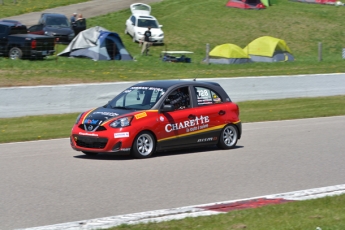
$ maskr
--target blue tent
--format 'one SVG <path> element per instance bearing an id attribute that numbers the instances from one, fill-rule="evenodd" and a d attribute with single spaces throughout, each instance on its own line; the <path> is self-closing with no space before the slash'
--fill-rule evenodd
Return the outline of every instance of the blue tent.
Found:
<path id="1" fill-rule="evenodd" d="M 109 31 L 101 27 L 97 26 L 83 31 L 78 34 L 65 49 L 65 50 L 58 54 L 58 56 L 80 57 L 89 58 L 96 61 L 101 60 L 122 60 L 124 61 L 129 60 L 133 60 L 133 58 L 128 52 L 125 48 L 120 37 L 117 33 Z"/>

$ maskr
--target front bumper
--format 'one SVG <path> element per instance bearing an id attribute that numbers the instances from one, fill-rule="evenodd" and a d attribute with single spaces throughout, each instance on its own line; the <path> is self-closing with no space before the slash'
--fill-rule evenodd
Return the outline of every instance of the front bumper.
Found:
<path id="1" fill-rule="evenodd" d="M 73 133 L 70 137 L 70 143 L 72 148 L 77 151 L 93 152 L 102 153 L 114 153 L 125 152 L 129 153 L 131 149 L 132 141 L 129 137 L 117 138 L 105 136 L 92 135 L 94 134 L 92 133 L 79 132 L 79 134 Z"/>

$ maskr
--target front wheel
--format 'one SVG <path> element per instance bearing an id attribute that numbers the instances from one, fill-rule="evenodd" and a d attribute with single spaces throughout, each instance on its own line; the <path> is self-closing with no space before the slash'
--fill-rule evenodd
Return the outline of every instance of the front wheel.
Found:
<path id="1" fill-rule="evenodd" d="M 237 128 L 233 125 L 228 125 L 224 127 L 221 133 L 218 144 L 218 147 L 222 149 L 230 149 L 235 147 L 238 140 L 238 132 Z"/>
<path id="2" fill-rule="evenodd" d="M 23 54 L 21 49 L 17 47 L 14 47 L 10 49 L 9 54 L 9 58 L 13 60 L 20 59 L 22 58 Z"/>
<path id="3" fill-rule="evenodd" d="M 136 41 L 136 37 L 135 34 L 133 34 L 132 40 L 135 44 Z"/>
<path id="4" fill-rule="evenodd" d="M 148 158 L 152 156 L 155 151 L 156 144 L 154 136 L 149 132 L 145 131 L 140 133 L 139 133 L 134 140 L 132 148 L 132 155 L 136 158 Z"/>
<path id="5" fill-rule="evenodd" d="M 127 27 L 126 27 L 124 32 L 127 36 L 128 32 Z"/>

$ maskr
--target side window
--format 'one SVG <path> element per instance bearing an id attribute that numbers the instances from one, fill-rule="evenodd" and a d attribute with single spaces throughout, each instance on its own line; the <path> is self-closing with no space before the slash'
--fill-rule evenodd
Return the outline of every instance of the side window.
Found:
<path id="1" fill-rule="evenodd" d="M 195 87 L 195 88 L 197 99 L 198 106 L 210 105 L 211 104 L 221 103 L 222 101 L 220 96 L 215 92 L 214 91 L 207 88 L 201 87 Z"/>
<path id="2" fill-rule="evenodd" d="M 135 16 L 132 16 L 131 19 L 132 24 L 136 25 L 135 24 L 136 19 Z"/>
<path id="3" fill-rule="evenodd" d="M 6 34 L 7 28 L 8 27 L 0 25 L 0 34 Z"/>
<path id="4" fill-rule="evenodd" d="M 190 96 L 189 92 L 188 87 L 181 87 L 183 88 L 179 88 L 170 93 L 167 98 L 166 98 L 164 103 L 166 104 L 170 104 L 174 106 L 175 110 L 179 110 L 189 108 L 190 106 Z"/>

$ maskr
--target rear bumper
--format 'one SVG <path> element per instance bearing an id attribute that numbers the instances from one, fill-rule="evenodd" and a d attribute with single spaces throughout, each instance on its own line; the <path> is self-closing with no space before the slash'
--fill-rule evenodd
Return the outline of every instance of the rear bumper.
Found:
<path id="1" fill-rule="evenodd" d="M 31 50 L 30 56 L 33 57 L 43 57 L 53 55 L 55 52 L 55 50 L 45 50 L 41 51 L 35 50 Z"/>

